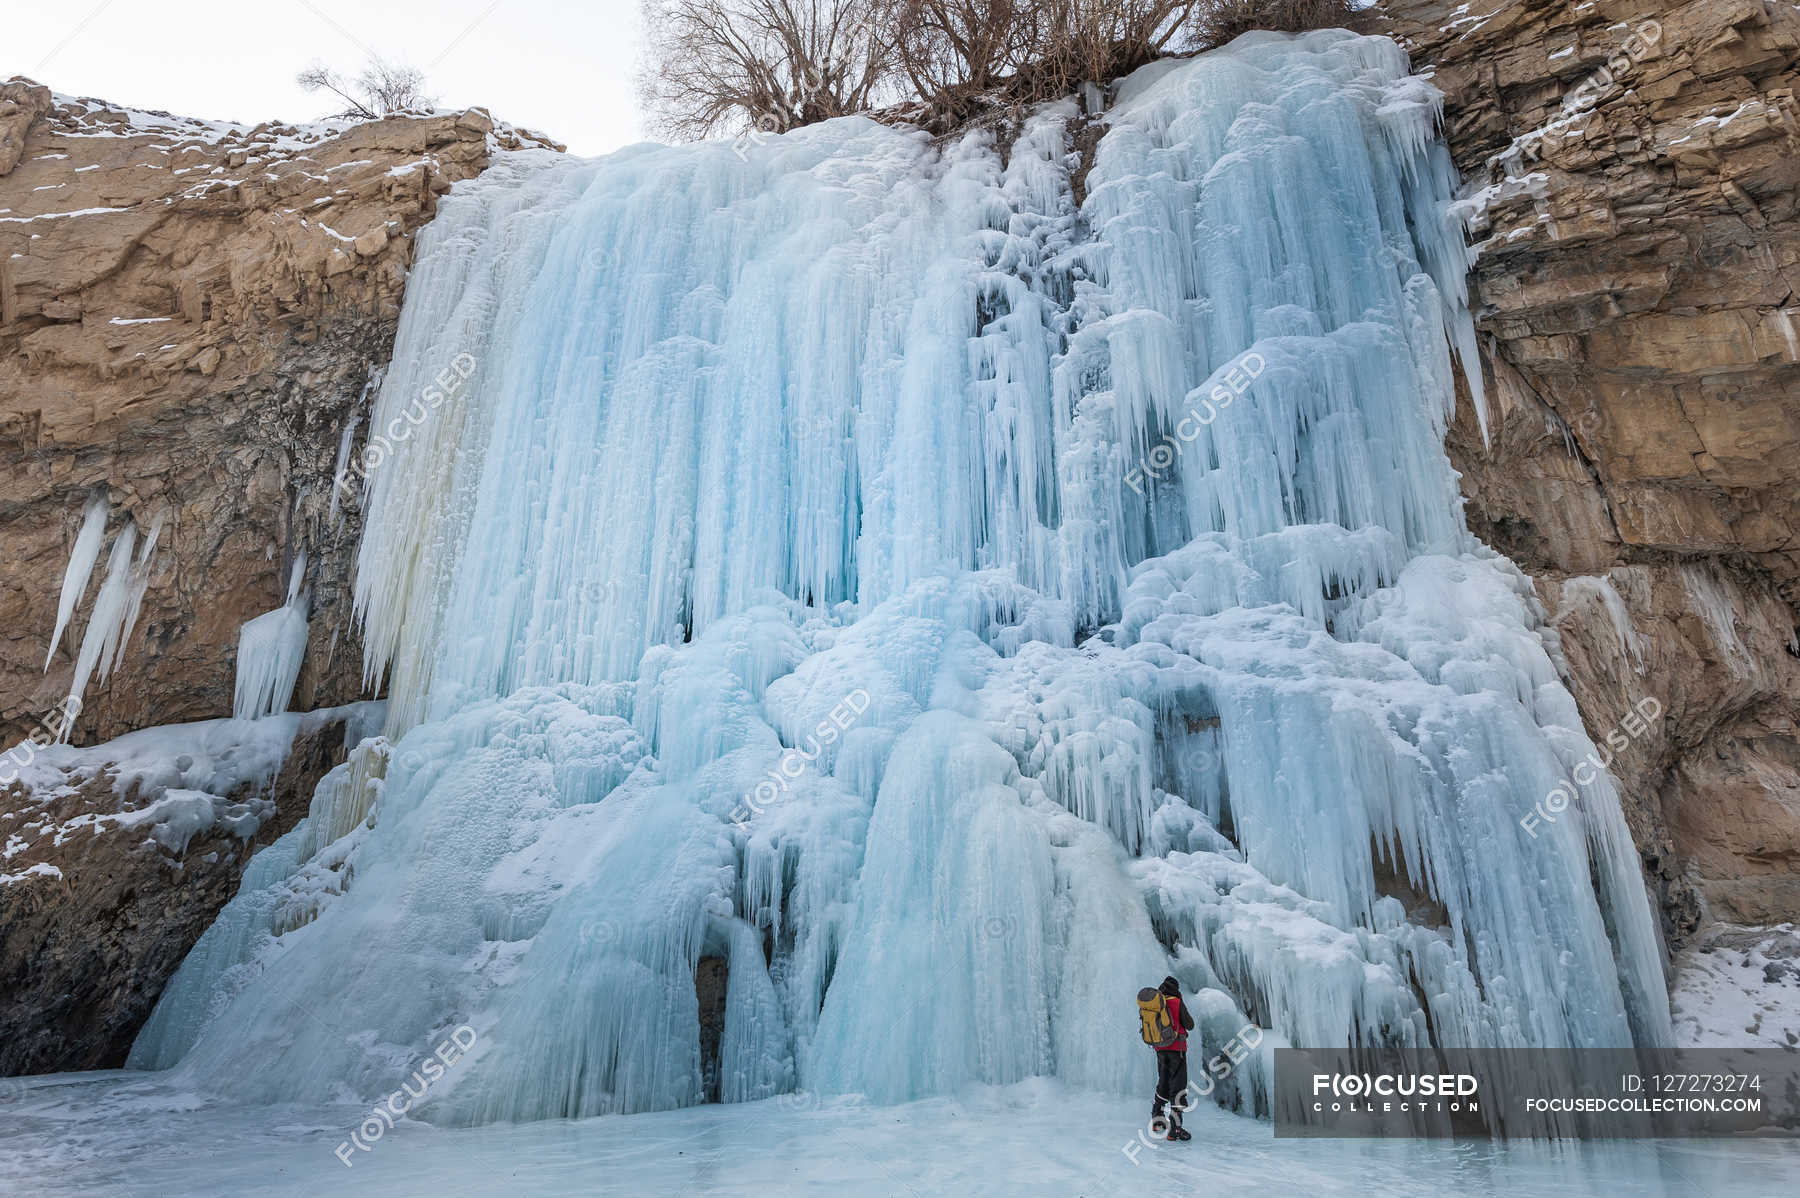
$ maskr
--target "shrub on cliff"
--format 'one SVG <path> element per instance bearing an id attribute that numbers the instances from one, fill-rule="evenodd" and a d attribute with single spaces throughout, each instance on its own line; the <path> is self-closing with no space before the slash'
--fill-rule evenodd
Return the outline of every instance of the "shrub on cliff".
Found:
<path id="1" fill-rule="evenodd" d="M 372 120 L 409 110 L 429 110 L 435 106 L 437 97 L 426 94 L 424 73 L 411 66 L 371 57 L 356 77 L 346 77 L 318 62 L 297 74 L 296 83 L 308 93 L 323 91 L 339 97 L 348 107 L 331 115 L 348 118 Z"/>
<path id="2" fill-rule="evenodd" d="M 1361 10 L 1349 0 L 1207 0 L 1202 6 L 1199 34 L 1208 47 L 1222 45 L 1242 34 L 1255 30 L 1273 30 L 1283 32 L 1301 32 L 1313 29 L 1350 26 L 1356 23 Z"/>
<path id="3" fill-rule="evenodd" d="M 889 7 L 887 0 L 645 0 L 644 19 L 647 52 L 637 80 L 651 133 L 681 141 L 754 127 L 765 132 L 783 132 L 810 123 L 868 109 L 895 89 L 894 39 L 883 19 Z"/>
<path id="4" fill-rule="evenodd" d="M 1038 102 L 1069 94 L 1085 82 L 1104 83 L 1166 55 L 1191 53 L 1221 44 L 1252 28 L 1292 32 L 1352 23 L 1353 0 L 644 0 L 647 53 L 640 71 L 640 90 L 652 132 L 676 140 L 754 129 L 773 133 L 891 103 L 923 124 L 943 130 L 997 105 Z"/>

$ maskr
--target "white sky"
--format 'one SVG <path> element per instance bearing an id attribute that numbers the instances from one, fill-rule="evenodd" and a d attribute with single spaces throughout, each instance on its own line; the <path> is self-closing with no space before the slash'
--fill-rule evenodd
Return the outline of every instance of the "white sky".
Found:
<path id="1" fill-rule="evenodd" d="M 353 75 L 371 51 L 421 68 L 442 107 L 486 106 L 497 118 L 544 131 L 582 155 L 602 154 L 642 138 L 631 79 L 637 52 L 638 0 L 63 0 L 7 0 L 0 49 L 0 80 L 21 73 L 60 92 L 186 116 L 244 122 L 313 120 L 333 110 L 330 96 L 301 92 L 293 77 L 316 60 Z"/>

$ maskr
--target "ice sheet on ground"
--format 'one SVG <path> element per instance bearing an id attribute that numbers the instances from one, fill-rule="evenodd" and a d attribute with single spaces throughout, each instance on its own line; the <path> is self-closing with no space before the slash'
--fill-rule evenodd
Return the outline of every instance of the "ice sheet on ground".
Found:
<path id="1" fill-rule="evenodd" d="M 402 1120 L 344 1166 L 334 1153 L 369 1116 L 368 1104 L 244 1109 L 206 1099 L 154 1075 L 114 1073 L 24 1079 L 0 1095 L 0 1186 L 47 1198 L 241 1198 L 295 1198 L 318 1193 L 483 1198 L 504 1194 L 549 1198 L 716 1196 L 749 1194 L 1019 1198 L 1136 1193 L 1300 1194 L 1350 1198 L 1435 1198 L 1457 1193 L 1495 1198 L 1757 1198 L 1791 1192 L 1800 1181 L 1800 1146 L 1791 1141 L 1649 1141 L 1502 1145 L 1417 1141 L 1274 1141 L 1269 1124 L 1202 1107 L 1186 1119 L 1194 1141 L 1127 1152 L 1148 1117 L 1147 1103 L 1072 1089 L 1046 1079 L 887 1107 L 802 1095 L 633 1116 L 451 1129 Z"/>

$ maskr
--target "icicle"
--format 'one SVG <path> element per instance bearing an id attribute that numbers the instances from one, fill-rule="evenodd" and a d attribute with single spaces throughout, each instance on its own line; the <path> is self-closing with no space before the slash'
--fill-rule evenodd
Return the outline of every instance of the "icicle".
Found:
<path id="1" fill-rule="evenodd" d="M 108 510 L 108 502 L 104 493 L 96 493 L 90 499 L 66 568 L 59 600 L 57 620 L 47 653 L 45 668 L 47 672 L 64 631 L 68 626 L 87 584 L 104 542 Z"/>
<path id="2" fill-rule="evenodd" d="M 344 500 L 355 488 L 353 474 L 366 477 L 366 470 L 361 469 L 363 463 L 359 462 L 357 472 L 350 471 L 350 457 L 355 438 L 371 395 L 379 386 L 384 370 L 378 366 L 370 371 L 370 376 L 358 398 L 347 415 L 333 469 L 331 496 L 328 514 L 328 523 L 334 523 Z"/>
<path id="3" fill-rule="evenodd" d="M 134 565 L 133 557 L 137 536 L 136 524 L 129 519 L 116 538 L 109 555 L 106 575 L 94 603 L 78 654 L 68 698 L 72 710 L 79 708 L 89 680 L 98 672 L 100 681 L 104 681 L 120 658 L 132 630 L 148 575 L 149 558 L 162 524 L 159 518 L 154 523 L 143 553 Z M 72 727 L 72 721 L 62 729 L 62 741 L 66 743 Z"/>
<path id="4" fill-rule="evenodd" d="M 284 605 L 247 621 L 240 630 L 234 697 L 234 718 L 254 719 L 286 709 L 305 657 L 309 634 L 309 596 L 302 590 L 307 556 L 302 549 L 293 562 Z"/>
<path id="5" fill-rule="evenodd" d="M 166 518 L 166 512 L 158 511 L 152 519 L 151 525 L 132 567 L 125 610 L 122 619 L 122 628 L 102 677 L 117 669 L 122 660 L 141 607 L 142 601 L 148 587 L 152 559 Z"/>

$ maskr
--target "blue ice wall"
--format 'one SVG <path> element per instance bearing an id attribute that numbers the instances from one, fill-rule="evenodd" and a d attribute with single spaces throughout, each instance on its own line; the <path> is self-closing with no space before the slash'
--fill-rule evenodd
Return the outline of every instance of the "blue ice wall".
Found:
<path id="1" fill-rule="evenodd" d="M 1195 997 L 1207 1053 L 1254 1022 L 1268 1044 L 1606 1045 L 1667 1039 L 1668 1013 L 1650 913 L 1615 793 L 1603 777 L 1557 821 L 1528 831 L 1518 821 L 1591 750 L 1527 579 L 1468 535 L 1442 441 L 1462 365 L 1479 408 L 1461 231 L 1445 215 L 1457 180 L 1437 137 L 1438 97 L 1385 38 L 1255 35 L 1126 80 L 1090 163 L 1075 155 L 1072 105 L 1040 110 L 1006 147 L 982 130 L 946 144 L 856 118 L 745 146 L 636 147 L 598 161 L 514 154 L 448 196 L 421 239 L 392 367 L 376 400 L 357 591 L 372 678 L 390 686 L 390 728 L 322 784 L 307 822 L 263 855 L 166 993 L 131 1057 L 264 1100 L 386 1093 L 447 1030 L 468 1023 L 481 1039 L 427 1108 L 449 1120 L 524 1119 L 673 1107 L 704 1098 L 694 969 L 704 955 L 730 967 L 717 1082 L 726 1101 L 803 1089 L 896 1100 L 1043 1073 L 1106 1089 L 1148 1088 L 1150 1060 L 1135 1035 L 1134 991 L 1174 971 Z M 1220 1096 L 1253 1107 L 1260 1074 L 1253 1064 Z"/>

